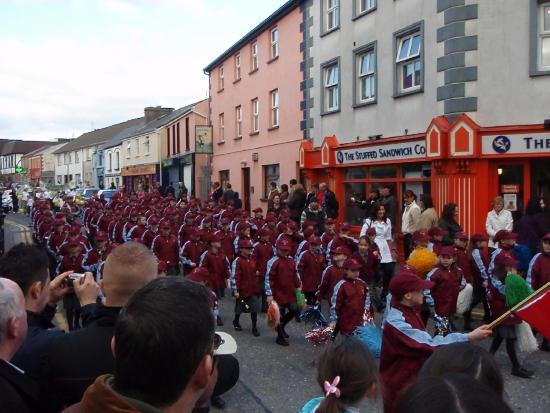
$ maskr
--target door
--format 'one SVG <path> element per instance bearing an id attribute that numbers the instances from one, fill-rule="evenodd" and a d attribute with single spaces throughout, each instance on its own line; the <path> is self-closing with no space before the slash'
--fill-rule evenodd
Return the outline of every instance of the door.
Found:
<path id="1" fill-rule="evenodd" d="M 246 168 L 242 168 L 242 179 L 243 185 L 242 192 L 243 208 L 250 212 L 251 207 L 250 204 L 250 169 L 251 168 L 247 167 Z"/>
<path id="2" fill-rule="evenodd" d="M 524 210 L 526 198 L 529 196 L 530 188 L 525 183 L 530 181 L 526 179 L 526 170 L 524 162 L 502 162 L 497 165 L 498 187 L 498 192 L 504 199 L 504 208 L 510 210 L 515 218 L 521 214 Z"/>
<path id="3" fill-rule="evenodd" d="M 540 203 L 542 199 L 546 206 L 544 210 L 547 216 L 547 222 L 550 222 L 550 205 L 548 204 L 550 201 L 550 169 L 548 166 L 548 160 L 538 160 L 530 162 L 532 170 L 531 173 L 532 178 L 531 185 L 531 199 L 536 199 Z"/>

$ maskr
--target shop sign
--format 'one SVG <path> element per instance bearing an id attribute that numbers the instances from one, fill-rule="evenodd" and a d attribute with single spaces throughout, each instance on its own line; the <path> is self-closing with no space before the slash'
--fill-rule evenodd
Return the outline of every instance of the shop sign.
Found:
<path id="1" fill-rule="evenodd" d="M 148 175 L 156 174 L 156 164 L 151 164 L 153 165 L 143 165 L 131 167 L 128 167 L 122 168 L 121 173 L 122 176 Z"/>
<path id="2" fill-rule="evenodd" d="M 506 194 L 515 194 L 520 192 L 519 187 L 519 185 L 515 184 L 508 184 L 506 185 L 501 185 L 501 193 Z"/>
<path id="3" fill-rule="evenodd" d="M 491 135 L 483 136 L 482 141 L 482 153 L 485 155 L 523 154 L 536 153 L 550 153 L 550 133 L 536 133 L 528 135 Z"/>
<path id="4" fill-rule="evenodd" d="M 424 159 L 426 156 L 426 147 L 425 140 L 418 141 L 381 145 L 376 145 L 353 149 L 339 150 L 335 152 L 337 163 L 342 165 L 360 163 L 371 163 L 389 161 L 396 161 L 414 159 Z"/>
<path id="5" fill-rule="evenodd" d="M 195 153 L 199 154 L 213 154 L 213 139 L 212 126 L 200 126 L 196 125 L 195 128 Z"/>
<path id="6" fill-rule="evenodd" d="M 173 166 L 173 159 L 167 159 L 162 161 L 162 166 L 163 168 L 167 168 Z"/>

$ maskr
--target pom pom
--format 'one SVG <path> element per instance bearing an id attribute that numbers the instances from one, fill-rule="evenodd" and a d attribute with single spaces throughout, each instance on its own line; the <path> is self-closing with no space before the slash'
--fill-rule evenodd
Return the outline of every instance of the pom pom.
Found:
<path id="1" fill-rule="evenodd" d="M 334 330 L 329 327 L 324 328 L 316 328 L 306 333 L 305 336 L 306 340 L 316 345 L 321 345 L 326 344 L 333 341 L 334 337 Z"/>
<path id="2" fill-rule="evenodd" d="M 370 323 L 363 326 L 357 328 L 353 334 L 362 342 L 367 346 L 371 352 L 376 358 L 380 358 L 382 341 L 382 334 L 381 329 L 377 327 L 375 323 Z"/>
<path id="3" fill-rule="evenodd" d="M 506 304 L 508 308 L 512 308 L 526 298 L 533 294 L 533 290 L 522 277 L 516 274 L 509 274 L 505 280 L 505 288 Z"/>
<path id="4" fill-rule="evenodd" d="M 516 325 L 517 345 L 519 351 L 522 352 L 532 353 L 538 350 L 538 344 L 536 339 L 529 324 L 523 321 L 520 324 Z"/>
<path id="5" fill-rule="evenodd" d="M 278 305 L 275 301 L 272 301 L 268 308 L 267 313 L 267 323 L 270 328 L 274 329 L 278 328 L 277 327 L 280 323 L 280 311 Z"/>
<path id="6" fill-rule="evenodd" d="M 425 279 L 428 272 L 436 266 L 437 262 L 437 255 L 432 251 L 423 247 L 419 247 L 414 249 L 406 263 L 416 269 L 417 274 L 420 278 Z"/>
<path id="7" fill-rule="evenodd" d="M 314 328 L 326 327 L 328 324 L 325 317 L 319 308 L 319 305 L 317 305 L 307 309 L 300 314 L 300 318 L 306 325 L 310 325 Z"/>

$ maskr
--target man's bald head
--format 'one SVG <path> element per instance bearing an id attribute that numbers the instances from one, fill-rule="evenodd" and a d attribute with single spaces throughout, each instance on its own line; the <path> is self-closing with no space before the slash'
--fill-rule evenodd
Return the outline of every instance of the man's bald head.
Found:
<path id="1" fill-rule="evenodd" d="M 27 320 L 25 306 L 25 299 L 21 289 L 15 282 L 6 278 L 0 278 L 0 359 L 9 361 L 13 355 L 26 338 L 27 330 Z"/>
<path id="2" fill-rule="evenodd" d="M 106 261 L 103 271 L 102 289 L 106 297 L 106 305 L 114 307 L 123 306 L 134 293 L 152 280 L 158 277 L 158 266 L 156 258 L 151 251 L 142 244 L 135 242 L 127 242 L 115 248 L 109 255 Z"/>

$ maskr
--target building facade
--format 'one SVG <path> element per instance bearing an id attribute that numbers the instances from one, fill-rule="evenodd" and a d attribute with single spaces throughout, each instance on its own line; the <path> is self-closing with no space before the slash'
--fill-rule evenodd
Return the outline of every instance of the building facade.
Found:
<path id="1" fill-rule="evenodd" d="M 10 140 L 2 145 L 0 153 L 0 172 L 2 175 L 5 184 L 18 183 L 24 183 L 27 178 L 27 174 L 23 172 L 28 171 L 30 166 L 29 157 L 23 158 L 28 154 L 42 148 L 51 146 L 56 144 L 54 142 L 34 141 Z M 17 166 L 23 169 L 22 173 L 17 173 L 16 170 Z M 25 160 L 25 165 L 22 164 L 24 158 Z"/>
<path id="2" fill-rule="evenodd" d="M 550 153 L 550 123 L 550 114 L 550 2 L 531 0 L 520 6 L 517 1 L 457 0 L 361 1 L 311 0 L 302 3 L 304 50 L 303 94 L 302 98 L 304 143 L 300 151 L 300 162 L 309 183 L 325 181 L 336 191 L 341 207 L 340 218 L 360 226 L 365 213 L 348 200 L 353 196 L 365 198 L 369 191 L 385 185 L 392 187 L 401 206 L 404 190 L 411 189 L 417 194 L 432 193 L 438 212 L 448 201 L 459 204 L 459 222 L 468 231 L 484 231 L 484 223 L 493 196 L 503 195 L 511 211 L 522 211 L 529 199 L 547 196 L 550 191 L 550 174 L 544 164 Z"/>
<path id="3" fill-rule="evenodd" d="M 298 151 L 302 140 L 300 103 L 302 94 L 300 88 L 302 77 L 300 66 L 303 59 L 300 51 L 302 14 L 297 1 L 289 1 L 206 67 L 205 72 L 209 75 L 210 99 L 210 122 L 213 132 L 212 180 L 224 183 L 230 182 L 234 191 L 238 192 L 243 202 L 243 208 L 250 209 L 260 206 L 267 210 L 267 197 L 269 182 L 285 183 L 294 178 L 299 178 Z"/>

